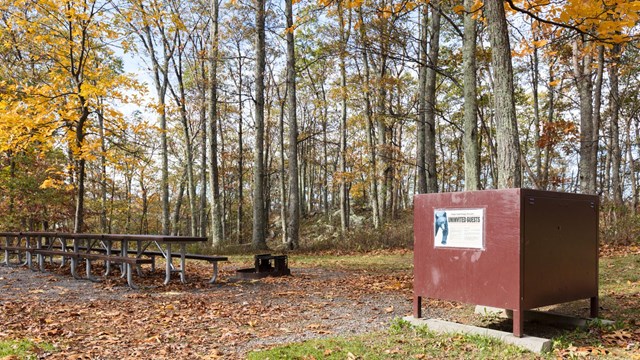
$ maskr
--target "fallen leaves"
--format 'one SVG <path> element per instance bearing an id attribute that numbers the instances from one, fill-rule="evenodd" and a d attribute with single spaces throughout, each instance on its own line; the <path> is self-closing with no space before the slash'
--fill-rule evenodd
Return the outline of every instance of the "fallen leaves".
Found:
<path id="1" fill-rule="evenodd" d="M 60 344 L 60 350 L 47 358 L 58 359 L 86 356 L 93 358 L 149 358 L 152 354 L 157 358 L 192 358 L 196 359 L 245 358 L 246 351 L 283 342 L 291 342 L 337 334 L 344 335 L 386 328 L 388 319 L 410 312 L 412 293 L 412 276 L 409 272 L 355 271 L 308 269 L 291 277 L 266 279 L 260 282 L 224 283 L 233 270 L 223 269 L 220 283 L 212 287 L 205 284 L 210 275 L 210 266 L 187 268 L 190 284 L 184 285 L 174 279 L 169 286 L 158 286 L 162 271 L 135 279 L 145 290 L 134 291 L 127 288 L 124 280 L 118 277 L 96 284 L 63 279 L 52 284 L 45 278 L 39 280 L 48 286 L 46 290 L 25 286 L 25 290 L 19 291 L 14 287 L 0 293 L 0 338 L 41 338 L 47 342 Z M 632 323 L 627 329 L 597 333 L 604 347 L 574 346 L 557 352 L 560 357 L 598 356 L 616 347 L 620 351 L 638 352 L 630 344 L 639 342 L 638 323 Z M 427 354 L 402 353 L 402 346 L 394 344 L 386 347 L 381 356 L 400 358 L 427 359 Z M 448 311 L 463 307 L 459 303 L 425 298 L 427 308 Z M 330 357 L 341 351 L 323 348 L 319 354 Z M 342 358 L 359 359 L 357 354 L 350 353 Z M 454 344 L 442 344 L 443 351 Z M 611 296 L 612 301 L 618 301 L 618 297 Z M 639 297 L 631 305 L 640 303 Z"/>
<path id="2" fill-rule="evenodd" d="M 581 347 L 573 346 L 569 346 L 568 348 L 560 350 L 557 354 L 563 358 L 571 358 L 592 356 L 596 356 L 605 355 L 609 354 L 609 351 L 605 349 L 600 347 L 588 346 L 579 346 Z"/>
<path id="3" fill-rule="evenodd" d="M 628 342 L 632 340 L 634 334 L 626 330 L 615 330 L 615 332 L 602 335 L 602 338 L 605 344 L 609 345 L 626 346 Z"/>

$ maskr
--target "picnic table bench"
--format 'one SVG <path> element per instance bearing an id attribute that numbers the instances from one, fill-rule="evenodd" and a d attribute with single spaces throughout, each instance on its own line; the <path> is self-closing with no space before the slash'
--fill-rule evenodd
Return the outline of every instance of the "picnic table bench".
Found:
<path id="1" fill-rule="evenodd" d="M 169 282 L 172 273 L 179 272 L 182 283 L 185 283 L 185 259 L 201 260 L 213 263 L 213 274 L 208 283 L 214 283 L 218 275 L 218 261 L 227 261 L 228 257 L 186 253 L 184 244 L 205 241 L 207 238 L 171 236 L 141 235 L 109 234 L 75 234 L 44 232 L 0 232 L 0 237 L 5 236 L 4 244 L 0 243 L 0 251 L 4 252 L 5 258 L 3 264 L 12 266 L 27 265 L 32 269 L 31 257 L 35 254 L 38 258 L 39 269 L 44 271 L 44 257 L 61 257 L 63 266 L 68 258 L 71 262 L 71 275 L 77 279 L 82 279 L 76 272 L 78 261 L 85 260 L 86 264 L 86 279 L 96 281 L 91 272 L 91 261 L 104 261 L 107 269 L 104 276 L 109 275 L 110 263 L 117 263 L 122 265 L 122 277 L 126 276 L 128 285 L 133 288 L 137 288 L 132 280 L 133 266 L 141 273 L 140 264 L 150 264 L 155 271 L 155 258 L 161 255 L 166 261 L 165 285 Z M 15 264 L 9 261 L 10 254 L 16 253 L 20 262 L 20 257 L 23 253 L 27 255 L 27 262 Z M 172 254 L 171 244 L 178 244 L 180 249 L 179 253 Z M 180 267 L 176 268 L 173 264 L 173 255 L 180 258 Z M 138 243 L 137 250 L 129 249 L 128 245 L 129 241 Z M 152 243 L 156 245 L 159 251 L 146 250 Z M 113 242 L 120 242 L 120 249 L 112 249 Z M 15 240 L 15 245 L 11 243 L 10 239 Z M 72 241 L 72 245 L 68 245 L 67 241 Z M 24 240 L 24 247 L 21 240 Z"/>
<path id="2" fill-rule="evenodd" d="M 228 257 L 215 255 L 197 254 L 187 253 L 183 256 L 187 259 L 206 261 L 213 265 L 213 273 L 212 277 L 208 282 L 214 284 L 218 275 L 218 262 L 228 261 Z M 130 249 L 127 250 L 128 254 L 143 256 L 148 256 L 150 260 L 144 259 L 145 261 L 140 263 L 151 264 L 152 268 L 152 271 L 155 271 L 155 257 L 164 257 L 167 255 L 160 251 L 145 250 L 139 254 L 137 250 Z M 101 248 L 93 248 L 89 249 L 86 247 L 79 247 L 79 250 L 88 251 L 93 251 L 105 254 L 107 254 L 107 249 Z M 109 258 L 97 257 L 92 256 L 92 258 L 113 262 L 119 262 L 111 260 L 112 255 L 109 255 Z M 57 246 L 53 246 L 54 249 L 59 249 L 63 248 L 59 245 Z M 62 255 L 57 252 L 52 255 Z M 133 265 L 139 265 L 138 263 Z"/>

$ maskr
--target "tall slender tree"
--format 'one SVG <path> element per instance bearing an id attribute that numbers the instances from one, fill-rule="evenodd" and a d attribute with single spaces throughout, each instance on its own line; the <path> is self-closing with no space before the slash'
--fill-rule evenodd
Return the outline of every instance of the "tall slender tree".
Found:
<path id="1" fill-rule="evenodd" d="M 429 37 L 428 65 L 426 71 L 426 83 L 424 96 L 426 105 L 425 110 L 425 150 L 427 192 L 431 193 L 438 192 L 438 182 L 436 166 L 436 90 L 437 70 L 440 45 L 440 35 L 441 19 L 439 7 L 431 3 L 431 15 L 429 23 L 430 32 Z"/>
<path id="2" fill-rule="evenodd" d="M 511 49 L 509 41 L 509 34 L 503 0 L 486 0 L 485 5 L 485 15 L 487 19 L 489 31 L 489 38 L 492 50 L 492 63 L 494 74 L 494 108 L 496 119 L 497 132 L 496 136 L 498 164 L 498 188 L 512 188 L 521 186 L 521 158 L 515 109 L 513 74 L 511 58 Z"/>
<path id="3" fill-rule="evenodd" d="M 287 75 L 287 100 L 289 127 L 289 189 L 287 245 L 289 249 L 296 249 L 299 245 L 300 207 L 298 179 L 298 163 L 297 159 L 298 155 L 298 132 L 296 108 L 296 83 L 295 52 L 294 36 L 295 26 L 293 22 L 293 0 L 285 0 L 286 25 L 287 61 L 286 69 Z"/>
<path id="4" fill-rule="evenodd" d="M 463 144 L 464 148 L 465 190 L 467 191 L 480 189 L 480 162 L 479 149 L 477 137 L 478 128 L 477 121 L 477 115 L 478 111 L 477 106 L 476 71 L 476 51 L 477 25 L 474 17 L 473 10 L 474 0 L 464 0 L 465 11 L 463 17 L 464 26 L 463 47 L 463 82 L 464 104 L 464 127 Z"/>
<path id="5" fill-rule="evenodd" d="M 253 187 L 253 222 L 252 245 L 255 249 L 263 249 L 267 247 L 265 237 L 266 233 L 267 221 L 265 211 L 265 185 L 264 154 L 265 118 L 265 80 L 266 61 L 265 26 L 266 4 L 265 0 L 256 0 L 255 15 L 256 40 L 255 47 L 256 52 L 255 85 L 255 110 L 254 114 L 255 120 L 255 136 L 254 155 L 253 178 L 254 182 Z"/>
<path id="6" fill-rule="evenodd" d="M 426 90 L 428 62 L 428 23 L 429 5 L 425 3 L 421 7 L 420 16 L 420 36 L 419 57 L 420 59 L 419 70 L 418 107 L 418 117 L 416 139 L 416 144 L 417 154 L 416 158 L 417 186 L 417 193 L 428 193 L 427 180 L 426 147 Z"/>
<path id="7" fill-rule="evenodd" d="M 218 0 L 210 0 L 211 19 L 210 26 L 211 47 L 209 56 L 209 145 L 209 171 L 210 181 L 211 234 L 212 247 L 216 247 L 220 246 L 223 240 L 222 219 L 220 199 L 218 162 L 217 130 L 218 124 L 218 75 L 219 29 L 218 21 L 219 17 L 219 4 Z"/>
<path id="8" fill-rule="evenodd" d="M 345 11 L 343 1 L 338 1 L 338 21 L 340 38 L 339 53 L 340 83 L 340 126 L 339 149 L 339 169 L 340 173 L 339 182 L 339 193 L 340 209 L 341 231 L 344 233 L 350 228 L 349 193 L 349 186 L 347 176 L 347 103 L 348 99 L 346 62 L 347 54 L 347 46 L 350 36 L 350 25 L 345 18 Z"/>

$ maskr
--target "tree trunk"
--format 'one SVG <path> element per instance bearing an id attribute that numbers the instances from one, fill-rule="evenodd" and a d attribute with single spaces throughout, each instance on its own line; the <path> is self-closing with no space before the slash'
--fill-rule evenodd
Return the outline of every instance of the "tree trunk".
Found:
<path id="1" fill-rule="evenodd" d="M 148 192 L 146 186 L 145 187 L 144 174 L 142 173 L 140 174 L 139 183 L 141 191 L 142 208 L 140 220 L 140 227 L 138 231 L 141 234 L 148 234 Z"/>
<path id="2" fill-rule="evenodd" d="M 186 95 L 183 78 L 182 57 L 182 49 L 177 53 L 177 60 L 173 61 L 175 74 L 179 89 L 179 93 L 175 92 L 173 86 L 169 87 L 179 110 L 185 144 L 186 161 L 185 164 L 187 175 L 187 188 L 189 199 L 190 223 L 190 236 L 196 236 L 198 231 L 197 221 L 198 217 L 196 188 L 193 165 L 193 147 L 192 143 L 190 125 L 187 113 L 186 104 Z M 181 49 L 183 48 L 180 37 L 178 35 L 178 48 Z"/>
<path id="3" fill-rule="evenodd" d="M 243 66 L 242 53 L 239 42 L 235 45 L 237 45 L 239 69 L 238 70 L 238 100 L 239 104 L 238 107 L 239 111 L 238 132 L 238 166 L 237 170 L 238 174 L 238 202 L 236 227 L 237 237 L 237 244 L 243 244 L 243 236 L 242 229 L 244 224 L 243 221 L 244 214 L 243 210 L 244 196 L 244 166 L 243 125 L 244 120 L 243 117 L 243 101 L 242 97 L 243 85 Z"/>
<path id="4" fill-rule="evenodd" d="M 380 219 L 378 194 L 377 173 L 376 145 L 373 126 L 373 116 L 371 106 L 371 90 L 370 69 L 368 55 L 368 44 L 362 6 L 359 10 L 360 30 L 360 34 L 362 45 L 362 55 L 365 79 L 364 77 L 365 87 L 364 93 L 365 101 L 366 131 L 366 137 L 370 155 L 370 166 L 369 170 L 370 174 L 369 180 L 371 188 L 370 196 L 372 211 L 372 221 L 375 229 L 379 228 L 381 219 Z"/>
<path id="5" fill-rule="evenodd" d="M 638 207 L 640 199 L 640 192 L 638 186 L 637 175 L 636 171 L 635 162 L 636 161 L 633 157 L 632 145 L 631 141 L 632 129 L 632 121 L 629 117 L 627 124 L 626 144 L 627 150 L 627 156 L 629 165 L 630 179 L 632 190 L 632 211 L 634 215 L 638 213 Z M 635 139 L 639 139 L 638 132 L 638 124 L 636 123 Z"/>
<path id="6" fill-rule="evenodd" d="M 100 149 L 101 149 L 100 162 L 100 225 L 101 233 L 108 233 L 107 208 L 107 184 L 106 161 L 106 144 L 104 122 L 104 113 L 101 108 L 97 113 L 99 125 Z"/>
<path id="7" fill-rule="evenodd" d="M 420 28 L 421 29 L 419 53 L 420 65 L 419 64 L 418 116 L 416 140 L 417 140 L 416 147 L 417 154 L 416 158 L 417 186 L 417 193 L 422 194 L 427 193 L 426 147 L 426 132 L 425 128 L 426 120 L 426 90 L 428 59 L 428 4 L 422 5 Z"/>
<path id="8" fill-rule="evenodd" d="M 264 118 L 265 103 L 264 94 L 265 90 L 264 77 L 266 65 L 265 34 L 265 0 L 256 0 L 256 57 L 255 80 L 255 133 L 256 131 L 253 174 L 254 179 L 253 190 L 253 222 L 252 245 L 255 249 L 266 249 L 266 222 L 264 209 L 265 197 L 264 191 L 265 187 L 264 160 Z"/>
<path id="9" fill-rule="evenodd" d="M 578 168 L 579 174 L 579 183 L 580 191 L 587 194 L 595 194 L 595 177 L 596 161 L 592 158 L 593 136 L 593 88 L 591 62 L 591 54 L 582 55 L 579 41 L 577 38 L 573 43 L 573 68 L 575 81 L 579 92 L 580 114 L 580 135 L 579 164 Z"/>
<path id="10" fill-rule="evenodd" d="M 475 52 L 477 32 L 477 26 L 472 14 L 471 9 L 475 0 L 465 0 L 463 52 L 463 71 L 464 83 L 463 87 L 464 99 L 464 135 L 463 139 L 464 153 L 464 165 L 465 187 L 466 191 L 476 190 L 480 189 L 480 161 L 478 140 L 477 107 L 476 72 L 476 56 Z"/>
<path id="11" fill-rule="evenodd" d="M 554 85 L 550 85 L 555 81 L 553 65 L 554 67 L 555 62 L 551 62 L 549 66 L 549 74 L 548 105 L 548 110 L 547 123 L 550 124 L 554 121 L 555 100 L 554 96 L 555 92 Z M 549 190 L 549 173 L 551 162 L 551 151 L 552 143 L 549 139 L 545 142 L 544 161 L 544 172 L 542 178 L 542 190 Z"/>
<path id="12" fill-rule="evenodd" d="M 162 211 L 161 230 L 163 235 L 168 235 L 170 228 L 169 199 L 168 160 L 167 125 L 166 102 L 166 96 L 168 85 L 168 70 L 171 54 L 176 43 L 169 43 L 162 40 L 163 60 L 162 65 L 158 60 L 154 43 L 154 34 L 149 23 L 152 22 L 148 15 L 142 6 L 139 8 L 145 24 L 142 30 L 137 29 L 148 53 L 152 64 L 152 73 L 158 104 L 158 119 L 160 124 L 161 156 L 161 195 Z"/>
<path id="13" fill-rule="evenodd" d="M 436 80 L 439 52 L 440 28 L 441 18 L 438 6 L 431 6 L 430 33 L 429 39 L 428 66 L 426 73 L 426 86 L 424 95 L 426 99 L 425 118 L 425 144 L 427 183 L 427 192 L 432 193 L 438 192 L 438 183 L 436 165 Z"/>
<path id="14" fill-rule="evenodd" d="M 489 30 L 489 38 L 492 49 L 492 65 L 494 72 L 494 105 L 496 117 L 496 126 L 497 132 L 496 136 L 498 164 L 498 188 L 517 188 L 521 186 L 521 173 L 520 150 L 515 109 L 513 74 L 508 30 L 503 2 L 498 0 L 488 0 L 485 4 L 485 15 L 487 19 Z"/>
<path id="15" fill-rule="evenodd" d="M 599 139 L 601 116 L 602 95 L 603 75 L 605 66 L 604 51 L 604 46 L 600 45 L 598 48 L 598 54 L 596 76 L 594 87 L 593 121 L 592 144 L 591 152 L 590 156 L 594 163 L 592 173 L 594 185 L 594 191 L 597 191 L 598 177 L 598 172 L 597 167 L 598 161 Z M 615 138 L 619 141 L 619 139 Z"/>
<path id="16" fill-rule="evenodd" d="M 227 188 L 226 183 L 228 181 L 228 177 L 222 176 L 218 178 L 221 183 L 218 191 L 219 195 L 219 204 L 220 232 L 222 240 L 226 239 L 226 227 L 227 209 L 228 199 L 226 188 Z M 223 121 L 218 120 L 217 123 L 217 127 L 218 129 L 217 134 L 219 134 L 219 142 L 217 142 L 217 150 L 219 154 L 225 154 L 225 133 L 223 130 Z M 226 163 L 224 157 L 220 159 L 219 166 L 218 174 L 221 172 L 226 175 L 225 166 Z"/>
<path id="17" fill-rule="evenodd" d="M 280 182 L 280 199 L 281 203 L 280 212 L 281 221 L 282 239 L 283 244 L 287 244 L 288 239 L 287 232 L 287 211 L 286 180 L 285 152 L 284 143 L 284 111 L 286 100 L 280 96 L 280 89 L 276 85 L 277 94 L 280 107 L 279 116 L 279 150 L 280 148 L 279 157 L 279 170 L 280 174 L 279 178 Z M 286 89 L 284 97 L 286 97 L 287 90 Z"/>
<path id="18" fill-rule="evenodd" d="M 85 170 L 86 162 L 82 148 L 84 144 L 85 130 L 84 126 L 89 116 L 89 110 L 86 105 L 86 100 L 80 96 L 81 112 L 80 117 L 75 127 L 75 146 L 79 153 L 78 158 L 76 161 L 76 176 L 77 180 L 76 203 L 74 227 L 74 233 L 80 233 L 85 230 L 84 219 L 84 208 L 85 186 L 86 172 Z"/>
<path id="19" fill-rule="evenodd" d="M 609 67 L 610 89 L 610 95 L 611 129 L 611 137 L 612 167 L 611 182 L 613 193 L 613 199 L 615 204 L 619 206 L 623 205 L 622 192 L 622 188 L 620 176 L 621 160 L 622 156 L 620 148 L 619 131 L 620 104 L 619 83 L 619 78 L 618 71 L 621 48 L 620 44 L 614 44 L 611 53 L 611 62 Z M 631 168 L 630 172 L 634 172 L 634 168 Z"/>
<path id="20" fill-rule="evenodd" d="M 287 95 L 289 127 L 289 164 L 288 168 L 289 172 L 289 191 L 288 214 L 287 248 L 291 249 L 299 248 L 299 240 L 300 208 L 298 180 L 297 176 L 298 170 L 298 164 L 297 160 L 298 148 L 297 144 L 298 136 L 296 109 L 296 77 L 295 60 L 294 31 L 292 3 L 293 0 L 285 0 L 285 9 L 287 29 L 286 33 L 287 53 L 286 71 L 287 73 Z"/>
<path id="21" fill-rule="evenodd" d="M 201 86 L 199 86 L 200 98 L 200 108 L 199 112 L 200 128 L 201 135 L 200 139 L 201 157 L 200 162 L 201 166 L 200 173 L 200 177 L 201 189 L 199 207 L 199 219 L 200 227 L 198 236 L 207 237 L 207 225 L 208 221 L 207 216 L 207 179 L 207 124 L 207 116 L 206 77 L 205 61 L 204 59 L 200 61 L 200 66 Z"/>
<path id="22" fill-rule="evenodd" d="M 539 96 L 538 86 L 539 80 L 539 68 L 538 47 L 534 45 L 532 57 L 532 66 L 531 70 L 533 95 L 534 125 L 534 146 L 535 152 L 534 156 L 535 166 L 535 176 L 534 183 L 536 184 L 536 188 L 540 189 L 540 184 L 542 169 L 541 148 L 539 145 L 540 139 L 541 119 L 540 115 Z M 535 36 L 534 41 L 538 40 L 537 36 Z"/>
<path id="23" fill-rule="evenodd" d="M 346 141 L 347 133 L 347 104 L 348 96 L 347 92 L 346 55 L 346 48 L 348 40 L 350 36 L 350 27 L 345 28 L 344 10 L 342 6 L 342 2 L 338 1 L 338 11 L 340 31 L 340 70 L 341 92 L 340 90 L 341 102 L 340 133 L 339 166 L 340 171 L 339 184 L 341 231 L 345 232 L 350 228 L 349 203 L 349 185 L 347 179 L 347 159 L 346 155 L 347 149 Z"/>
<path id="24" fill-rule="evenodd" d="M 185 187 L 187 180 L 187 172 L 186 167 L 181 177 L 178 191 L 176 195 L 176 202 L 173 213 L 172 219 L 172 228 L 171 235 L 175 236 L 179 234 L 179 228 L 180 214 L 184 195 Z"/>
<path id="25" fill-rule="evenodd" d="M 210 28 L 211 38 L 211 49 L 209 61 L 210 70 L 209 73 L 209 91 L 210 95 L 209 104 L 209 165 L 210 186 L 211 230 L 211 243 L 213 247 L 218 247 L 222 245 L 223 237 L 220 198 L 218 164 L 217 133 L 217 126 L 218 118 L 217 69 L 219 45 L 218 21 L 219 17 L 219 5 L 218 0 L 210 0 L 211 20 Z"/>
<path id="26" fill-rule="evenodd" d="M 329 219 L 329 193 L 328 170 L 329 166 L 328 159 L 328 133 L 327 135 L 329 112 L 328 105 L 324 83 L 321 83 L 321 88 L 323 109 L 322 122 L 323 143 L 322 147 L 323 151 L 322 170 L 323 169 L 322 183 L 323 205 L 323 212 L 326 218 Z"/>

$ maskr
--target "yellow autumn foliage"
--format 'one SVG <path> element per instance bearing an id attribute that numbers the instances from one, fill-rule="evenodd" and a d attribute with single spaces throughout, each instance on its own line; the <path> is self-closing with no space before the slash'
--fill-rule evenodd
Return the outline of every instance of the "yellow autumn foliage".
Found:
<path id="1" fill-rule="evenodd" d="M 121 37 L 121 32 L 103 13 L 110 2 L 103 0 L 40 0 L 36 2 L 32 0 L 0 0 L 0 7 L 5 15 L 7 27 L 0 28 L 0 45 L 8 55 L 14 54 L 12 65 L 0 64 L 0 152 L 36 144 L 41 148 L 57 146 L 61 140 L 73 149 L 73 154 L 87 160 L 93 160 L 96 155 L 97 142 L 95 137 L 81 137 L 83 141 L 78 149 L 75 131 L 88 132 L 95 124 L 95 112 L 100 111 L 108 115 L 110 121 L 118 121 L 123 115 L 112 105 L 129 99 L 125 96 L 131 89 L 140 89 L 131 76 L 121 74 L 110 43 Z M 42 184 L 48 186 L 55 184 Z"/>

